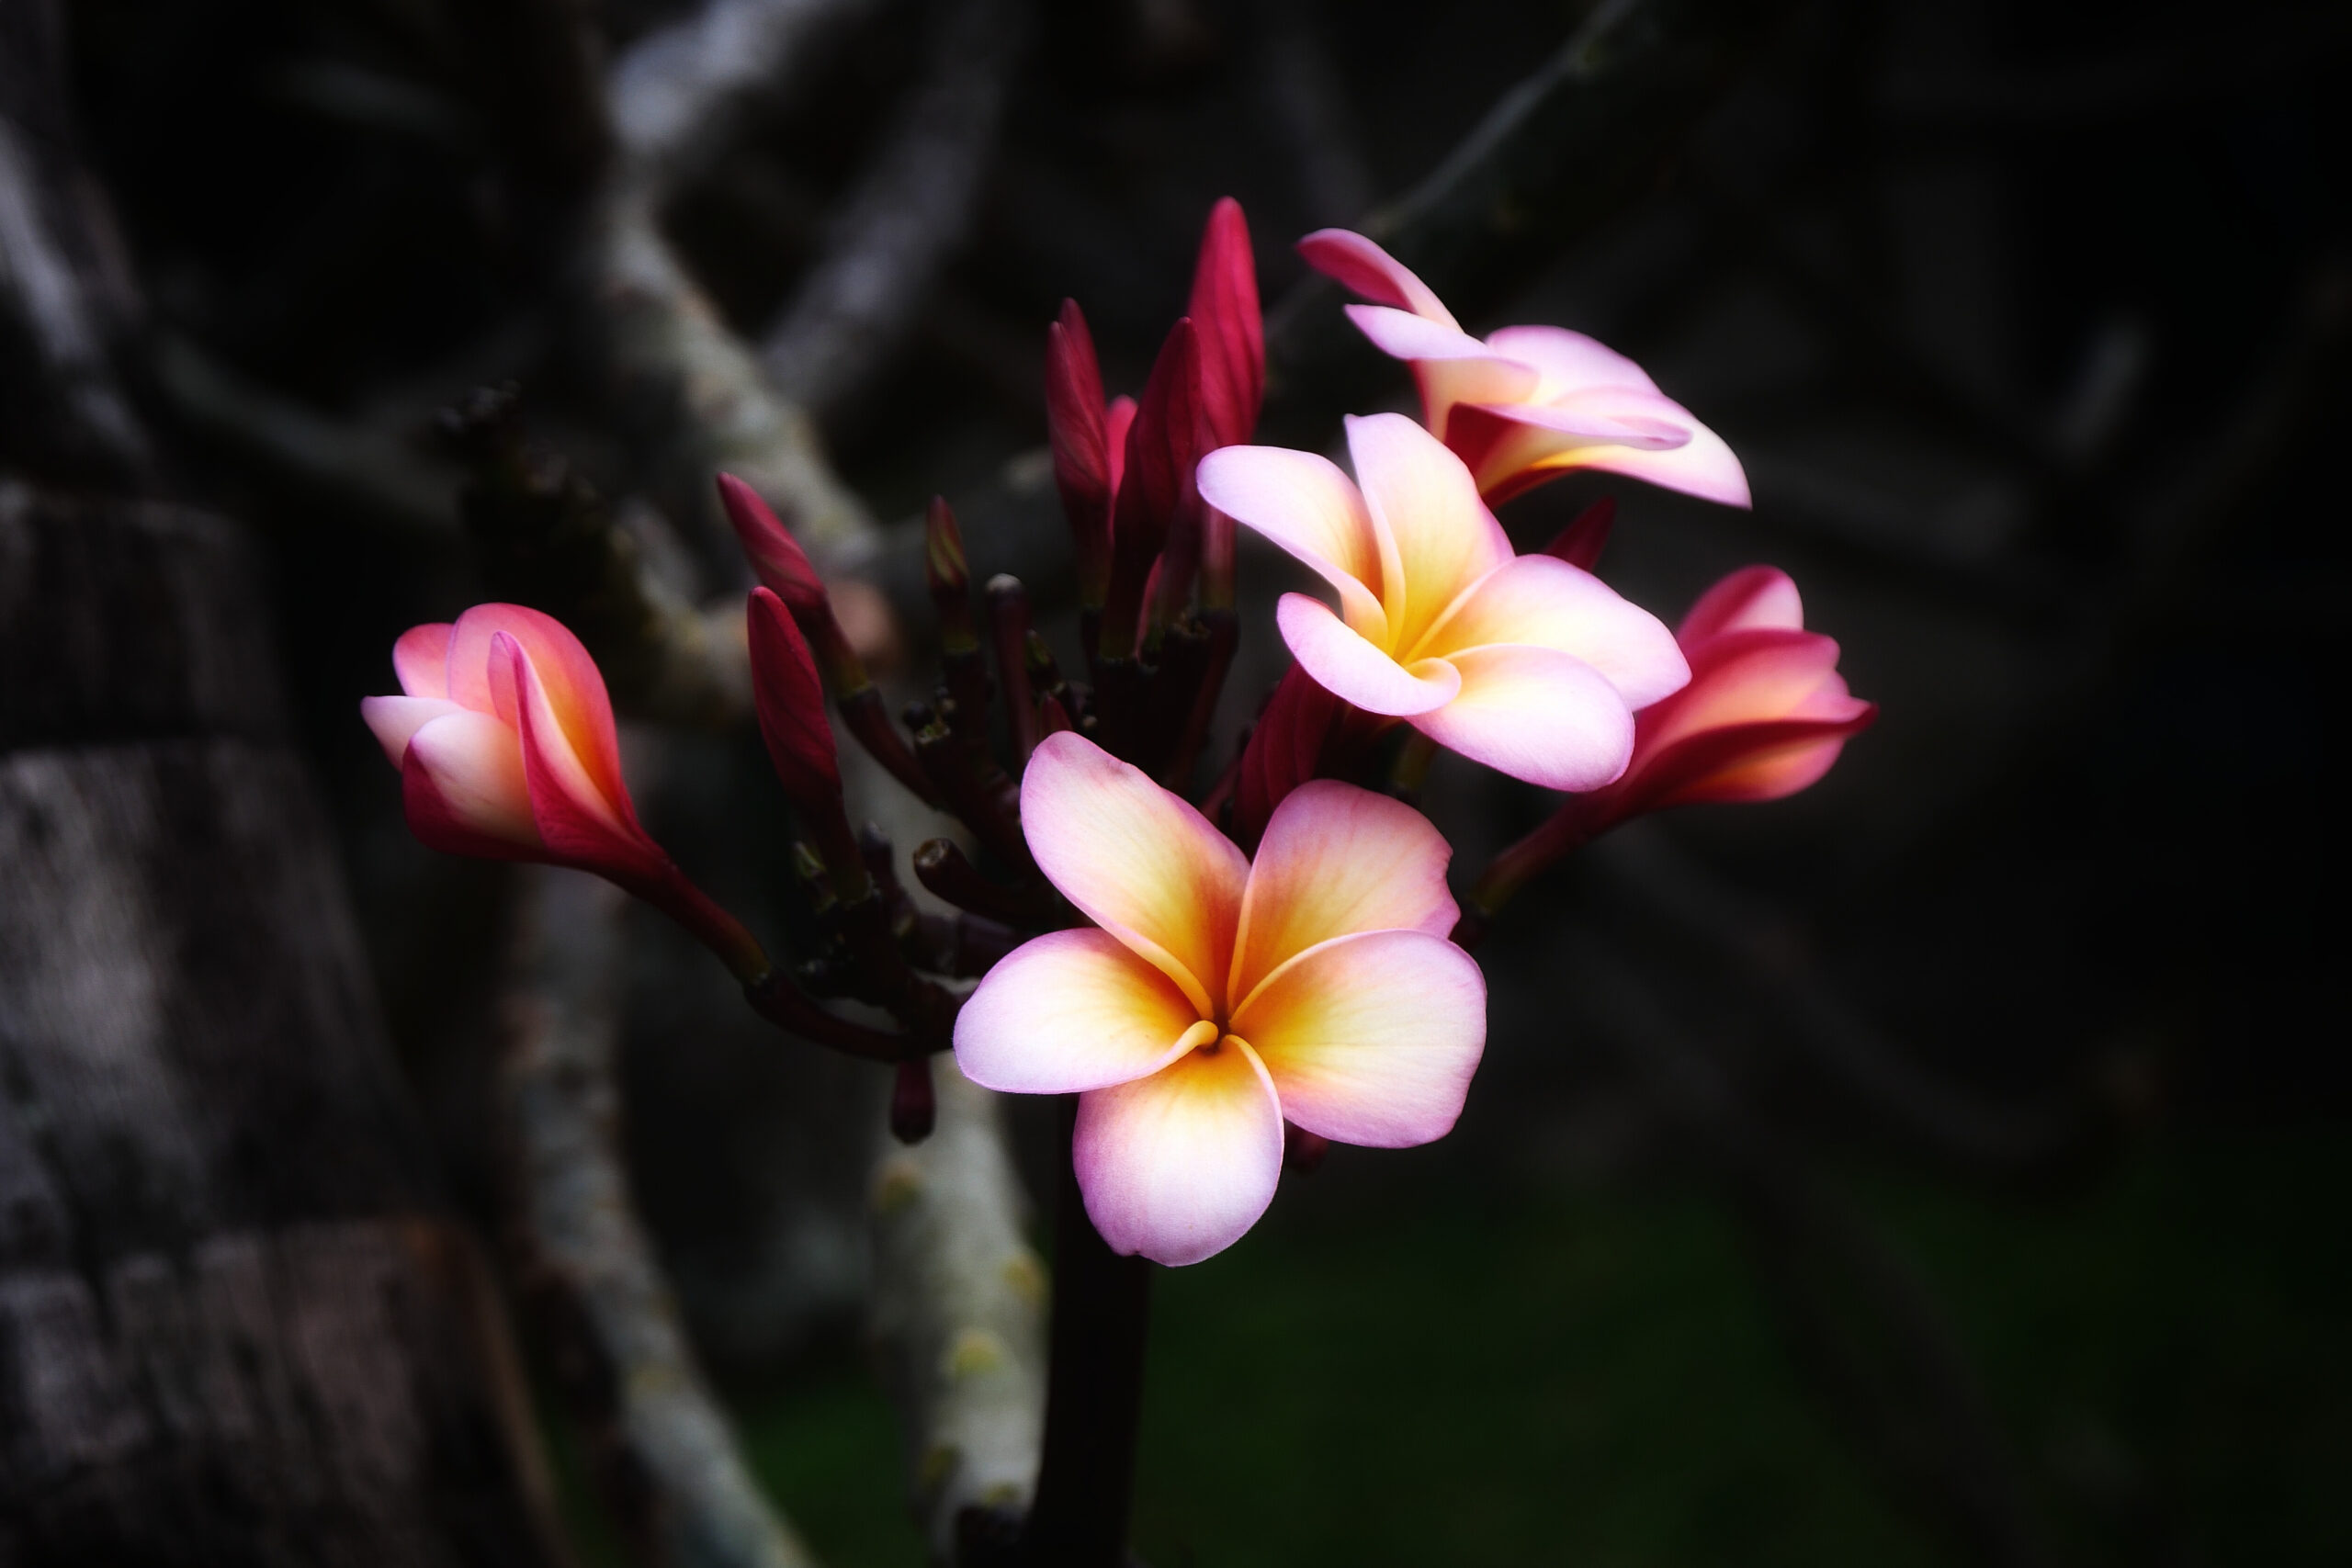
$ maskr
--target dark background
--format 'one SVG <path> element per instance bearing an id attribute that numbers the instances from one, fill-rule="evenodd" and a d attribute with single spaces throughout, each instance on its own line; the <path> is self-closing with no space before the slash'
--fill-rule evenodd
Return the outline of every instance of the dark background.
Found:
<path id="1" fill-rule="evenodd" d="M 1152 1562 L 2313 1562 L 2351 1556 L 2352 1367 L 2344 988 L 2329 930 L 2352 299 L 2343 9 L 1857 0 L 1780 9 L 1740 53 L 1731 84 L 1631 200 L 1453 302 L 1469 328 L 1557 321 L 1630 353 L 1743 456 L 1756 488 L 1752 515 L 1583 476 L 1503 510 L 1524 548 L 1602 493 L 1623 507 L 1603 575 L 1669 622 L 1718 574 L 1757 559 L 1788 569 L 1882 721 L 1805 796 L 1637 824 L 1522 896 L 1481 955 L 1496 987 L 1490 1056 L 1453 1139 L 1406 1156 L 1340 1151 L 1230 1254 L 1162 1280 L 1144 1454 L 1139 1546 Z M 582 377 L 557 305 L 568 247 L 509 80 L 454 3 L 87 0 L 69 17 L 80 119 L 161 345 L 150 386 L 185 490 L 266 532 L 279 637 L 411 1075 L 459 1194 L 488 1217 L 483 1077 L 503 877 L 415 848 L 355 702 L 389 686 L 391 637 L 482 596 L 433 414 L 479 384 L 518 382 L 532 431 L 613 496 L 672 509 Z M 1577 25 L 1576 5 L 1123 2 L 1004 8 L 1023 34 L 970 209 L 896 333 L 818 400 L 831 457 L 880 518 L 907 519 L 936 491 L 965 510 L 977 568 L 1015 564 L 1048 609 L 1067 610 L 1040 448 L 1042 330 L 1065 294 L 1084 304 L 1114 389 L 1138 389 L 1217 195 L 1245 204 L 1270 308 L 1303 278 L 1289 240 L 1407 194 Z M 765 1475 L 830 1562 L 911 1563 L 888 1416 L 858 1354 L 856 1195 L 877 1086 L 849 1065 L 782 1058 L 699 957 L 649 924 L 636 965 L 628 1106 L 639 1191 Z M 756 337 L 786 310 L 926 66 L 937 11 L 894 0 L 852 9 L 666 203 L 665 226 L 734 327 Z M 776 930 L 784 827 L 753 746 L 740 736 L 681 739 L 640 803 L 688 870 Z M 1326 446 L 1341 412 L 1406 404 L 1407 378 L 1370 351 L 1284 318 L 1315 369 L 1275 378 L 1270 435 Z M 1466 874 L 1546 809 L 1538 795 L 1446 759 L 1427 802 Z M 1227 705 L 1235 724 L 1282 667 L 1264 612 L 1287 569 L 1247 552 L 1247 649 Z M 686 518 L 639 520 L 702 593 L 740 575 Z M 609 0 L 600 20 L 616 56 L 679 8 Z M 326 431 L 373 460 L 288 461 L 286 431 Z"/>

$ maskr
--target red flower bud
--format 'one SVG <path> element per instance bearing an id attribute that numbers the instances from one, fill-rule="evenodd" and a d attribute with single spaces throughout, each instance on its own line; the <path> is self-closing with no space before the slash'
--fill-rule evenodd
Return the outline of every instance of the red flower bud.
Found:
<path id="1" fill-rule="evenodd" d="M 1200 332 L 1201 406 L 1209 429 L 1203 452 L 1249 440 L 1261 407 L 1265 378 L 1263 329 L 1253 259 L 1246 220 L 1238 202 L 1226 197 L 1216 205 L 1204 232 L 1187 311 Z"/>

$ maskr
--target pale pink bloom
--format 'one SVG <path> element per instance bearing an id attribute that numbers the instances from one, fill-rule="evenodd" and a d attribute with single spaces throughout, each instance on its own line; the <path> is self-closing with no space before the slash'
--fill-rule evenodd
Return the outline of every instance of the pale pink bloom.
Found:
<path id="1" fill-rule="evenodd" d="M 1623 780 L 1589 807 L 1612 819 L 1682 803 L 1774 800 L 1806 788 L 1826 773 L 1849 739 L 1875 720 L 1876 705 L 1853 697 L 1836 668 L 1840 649 L 1832 637 L 1804 630 L 1799 590 L 1785 572 L 1755 565 L 1724 578 L 1697 602 L 1676 634 L 1693 672 L 1689 685 L 1639 715 L 1634 756 Z"/>
<path id="2" fill-rule="evenodd" d="M 1297 247 L 1307 263 L 1374 303 L 1348 306 L 1347 313 L 1379 349 L 1411 365 L 1420 388 L 1427 426 L 1464 459 L 1488 502 L 1498 503 L 1576 468 L 1597 468 L 1735 506 L 1751 504 L 1745 471 L 1723 440 L 1664 394 L 1636 364 L 1582 333 L 1543 325 L 1504 327 L 1482 340 L 1468 335 L 1426 284 L 1368 239 L 1346 231 L 1327 228 L 1304 237 Z"/>
<path id="3" fill-rule="evenodd" d="M 1340 592 L 1340 613 L 1302 593 L 1283 597 L 1277 622 L 1296 660 L 1319 684 L 1361 710 L 1408 721 L 1443 746 L 1517 777 L 1556 790 L 1589 791 L 1617 778 L 1633 752 L 1634 712 L 1681 687 L 1689 671 L 1670 633 L 1587 571 L 1547 555 L 1516 557 L 1461 460 L 1408 417 L 1387 413 L 1346 422 L 1355 480 L 1320 456 L 1273 447 L 1227 447 L 1203 459 L 1198 487 L 1211 503 L 1263 535 L 1321 574 Z"/>
<path id="4" fill-rule="evenodd" d="M 1395 1148 L 1430 1142 L 1453 1126 L 1485 1043 L 1485 986 L 1476 964 L 1445 938 L 1458 914 L 1445 884 L 1448 845 L 1419 814 L 1386 797 L 1329 780 L 1302 785 L 1272 815 L 1254 864 L 1191 806 L 1073 732 L 1041 742 L 1023 780 L 1022 814 L 1028 842 L 1044 873 L 1094 925 L 1038 937 L 999 962 L 965 1003 L 954 1034 L 958 1064 L 971 1080 L 1005 1092 L 1080 1093 L 1073 1157 L 1090 1218 L 1114 1249 L 1172 1265 L 1195 1261 L 1229 1247 L 1271 1202 L 1283 1160 L 1283 1122 L 1339 1142 Z"/>
<path id="5" fill-rule="evenodd" d="M 765 966 L 748 933 L 693 887 L 639 824 L 622 775 L 614 715 L 600 671 L 576 637 L 553 618 L 526 607 L 492 603 L 467 610 L 455 623 L 416 626 L 396 641 L 392 660 L 404 694 L 362 699 L 362 716 L 401 775 L 405 813 L 413 832 L 429 848 L 466 856 L 541 862 L 594 871 L 665 910 L 739 968 Z"/>

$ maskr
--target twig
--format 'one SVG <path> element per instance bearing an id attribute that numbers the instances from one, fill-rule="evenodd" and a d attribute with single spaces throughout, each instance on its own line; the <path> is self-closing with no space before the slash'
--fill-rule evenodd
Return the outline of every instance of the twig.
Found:
<path id="1" fill-rule="evenodd" d="M 524 870 L 500 1083 L 511 1197 L 511 1229 L 526 1294 L 551 1337 L 556 1378 L 588 1440 L 594 1473 L 644 1561 L 674 1568 L 808 1568 L 814 1560 L 750 1476 L 727 1417 L 707 1386 L 680 1325 L 675 1301 L 632 1202 L 620 1148 L 616 1081 L 624 894 L 582 874 L 537 867 Z"/>
<path id="2" fill-rule="evenodd" d="M 1681 150 L 1692 129 L 1720 99 L 1748 51 L 1791 6 L 1783 0 L 1602 0 L 1551 60 L 1511 89 L 1419 186 L 1375 214 L 1363 228 L 1446 298 L 1458 313 L 1471 317 L 1555 259 L 1569 243 L 1640 200 Z M 1311 278 L 1288 293 L 1269 319 L 1270 400 L 1280 394 L 1286 425 L 1301 424 L 1351 399 L 1346 367 L 1372 362 L 1351 353 L 1348 324 L 1332 306 L 1334 286 Z"/>
<path id="3" fill-rule="evenodd" d="M 1317 26 L 1319 7 L 1310 0 L 1284 0 L 1263 9 L 1256 72 L 1258 90 L 1282 140 L 1288 144 L 1298 190 L 1311 221 L 1319 225 L 1352 224 L 1371 209 L 1377 190 L 1348 106 L 1346 84 Z"/>
<path id="4" fill-rule="evenodd" d="M 875 1258 L 872 1334 L 887 1383 L 900 1413 L 915 1511 L 936 1563 L 955 1561 L 961 1516 L 977 1511 L 967 1531 L 990 1513 L 1015 1515 L 1025 1506 L 1036 1473 L 1044 1420 L 1046 1271 L 1023 1238 L 1024 1201 L 1007 1151 L 998 1097 L 972 1085 L 944 1058 L 934 1066 L 937 1121 L 930 1139 L 917 1147 L 893 1150 L 876 1167 L 872 1194 Z"/>
<path id="5" fill-rule="evenodd" d="M 150 442 L 119 379 L 112 354 L 138 310 L 102 194 L 82 166 L 62 85 L 69 78 L 62 57 L 59 7 L 49 0 L 26 0 L 0 10 L 0 458 L 17 468 L 74 478 L 141 481 L 154 463 Z"/>
<path id="6" fill-rule="evenodd" d="M 754 116 L 775 102 L 775 85 L 798 63 L 824 31 L 872 8 L 872 0 L 711 0 L 690 16 L 645 35 L 615 62 L 607 76 L 606 105 L 614 136 L 631 177 L 666 192 L 709 160 Z"/>
<path id="7" fill-rule="evenodd" d="M 852 199 L 831 225 L 826 249 L 761 347 L 762 356 L 778 389 L 821 415 L 842 405 L 889 367 L 892 355 L 910 335 L 932 286 L 968 230 L 995 139 L 1010 74 L 1024 41 L 1026 9 L 1016 0 L 947 0 L 933 34 L 926 77 L 914 90 Z"/>

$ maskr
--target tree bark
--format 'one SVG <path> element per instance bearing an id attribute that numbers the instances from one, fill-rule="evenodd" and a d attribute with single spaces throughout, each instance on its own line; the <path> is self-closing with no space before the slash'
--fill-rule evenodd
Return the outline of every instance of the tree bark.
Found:
<path id="1" fill-rule="evenodd" d="M 254 564 L 233 528 L 187 509 L 117 500 L 74 500 L 0 481 L 0 1564 L 537 1565 L 562 1562 L 507 1335 L 480 1249 L 445 1204 L 393 1066 L 313 788 L 287 736 Z"/>

